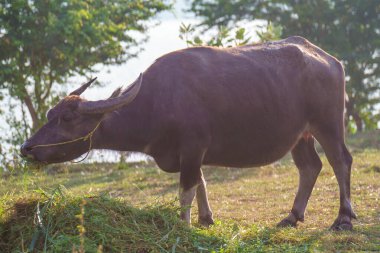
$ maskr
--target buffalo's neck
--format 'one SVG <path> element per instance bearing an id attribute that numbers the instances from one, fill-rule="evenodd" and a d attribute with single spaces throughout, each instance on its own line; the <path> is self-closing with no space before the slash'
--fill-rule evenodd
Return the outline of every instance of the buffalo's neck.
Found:
<path id="1" fill-rule="evenodd" d="M 149 143 L 151 123 L 151 111 L 148 104 L 143 103 L 139 101 L 134 101 L 129 105 L 121 108 L 107 115 L 101 124 L 99 130 L 94 135 L 94 143 L 93 147 L 96 149 L 107 149 L 121 151 L 132 151 L 143 152 L 145 148 Z"/>

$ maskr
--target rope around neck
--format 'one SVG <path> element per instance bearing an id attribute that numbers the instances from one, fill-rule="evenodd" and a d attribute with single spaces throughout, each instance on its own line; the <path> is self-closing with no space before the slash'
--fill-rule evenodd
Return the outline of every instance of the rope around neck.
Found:
<path id="1" fill-rule="evenodd" d="M 78 161 L 70 161 L 73 163 L 79 163 L 85 160 L 88 156 L 91 150 L 92 146 L 92 137 L 93 135 L 100 125 L 102 121 L 102 120 L 98 122 L 98 123 L 93 130 L 90 131 L 87 135 L 77 138 L 73 140 L 63 142 L 48 144 L 43 144 L 34 146 L 31 148 L 47 147 L 63 145 L 73 143 L 81 140 L 85 141 L 89 140 L 89 147 L 87 152 L 84 158 Z"/>

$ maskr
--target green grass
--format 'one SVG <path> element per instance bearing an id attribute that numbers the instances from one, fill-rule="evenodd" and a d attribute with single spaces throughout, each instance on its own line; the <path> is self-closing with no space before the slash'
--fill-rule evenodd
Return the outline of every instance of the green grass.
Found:
<path id="1" fill-rule="evenodd" d="M 134 164 L 130 165 L 104 164 L 91 164 L 51 166 L 42 171 L 28 171 L 2 175 L 0 181 L 0 252 L 44 252 L 153 252 L 366 252 L 380 252 L 380 150 L 375 148 L 365 150 L 356 146 L 353 150 L 354 162 L 352 172 L 352 200 L 358 220 L 354 221 L 354 232 L 332 232 L 327 229 L 336 217 L 339 204 L 338 186 L 332 170 L 322 154 L 323 168 L 318 179 L 307 209 L 304 223 L 300 223 L 297 229 L 277 229 L 274 225 L 286 216 L 290 209 L 298 186 L 298 172 L 292 160 L 288 157 L 272 165 L 258 168 L 244 169 L 206 167 L 204 172 L 208 185 L 209 198 L 216 220 L 216 224 L 207 229 L 196 224 L 197 212 L 195 202 L 193 209 L 193 225 L 189 227 L 178 219 L 179 210 L 177 201 L 178 185 L 178 174 L 168 174 L 159 170 L 154 164 Z"/>

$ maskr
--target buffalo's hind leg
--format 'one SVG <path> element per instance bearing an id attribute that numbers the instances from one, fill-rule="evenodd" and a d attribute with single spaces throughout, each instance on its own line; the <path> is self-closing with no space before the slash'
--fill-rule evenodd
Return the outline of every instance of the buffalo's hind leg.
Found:
<path id="1" fill-rule="evenodd" d="M 279 227 L 288 227 L 286 226 L 296 227 L 298 221 L 304 222 L 304 213 L 310 196 L 317 178 L 319 174 L 322 167 L 321 161 L 315 149 L 314 144 L 314 138 L 311 136 L 301 138 L 297 144 L 291 152 L 294 161 L 298 169 L 299 173 L 299 184 L 298 191 L 295 198 L 292 210 L 291 210 L 290 214 L 277 225 Z"/>
<path id="2" fill-rule="evenodd" d="M 337 180 L 339 185 L 340 195 L 340 207 L 338 216 L 332 225 L 330 229 L 337 230 L 352 230 L 353 227 L 351 221 L 352 218 L 357 218 L 352 208 L 350 198 L 350 187 L 351 167 L 353 159 L 346 147 L 344 140 L 343 134 L 331 134 L 335 131 L 324 131 L 318 133 L 317 139 L 320 143 L 325 152 L 326 156 L 334 171 Z"/>

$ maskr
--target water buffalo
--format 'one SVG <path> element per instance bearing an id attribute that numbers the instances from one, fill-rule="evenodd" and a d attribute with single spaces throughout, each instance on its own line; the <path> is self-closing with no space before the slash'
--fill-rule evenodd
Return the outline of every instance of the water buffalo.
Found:
<path id="1" fill-rule="evenodd" d="M 196 194 L 199 210 L 199 223 L 206 225 L 213 224 L 212 213 L 207 199 L 206 186 L 201 169 L 202 165 L 241 167 L 259 166 L 271 163 L 281 158 L 290 150 L 299 172 L 299 187 L 290 214 L 280 222 L 278 226 L 296 226 L 298 221 L 303 221 L 306 206 L 322 164 L 314 147 L 315 138 L 320 143 L 334 171 L 340 190 L 340 207 L 338 216 L 332 226 L 333 230 L 352 229 L 351 219 L 356 217 L 350 203 L 350 179 L 352 158 L 345 145 L 344 137 L 345 83 L 344 71 L 339 61 L 302 37 L 292 37 L 279 41 L 231 48 L 195 47 L 169 53 L 156 60 L 127 90 L 116 90 L 108 100 L 87 101 L 80 97 L 93 80 L 87 83 L 63 99 L 47 113 L 48 122 L 21 146 L 21 153 L 39 162 L 54 163 L 69 161 L 82 155 L 90 149 L 105 149 L 143 152 L 153 157 L 160 168 L 167 172 L 180 172 L 180 206 L 190 206 Z M 190 224 L 190 209 L 183 208 L 181 218 Z"/>

